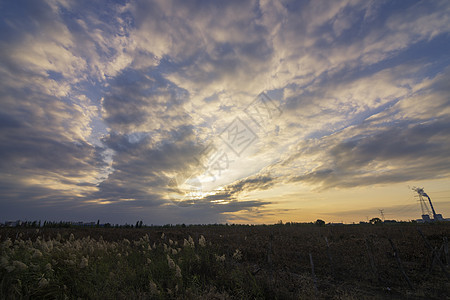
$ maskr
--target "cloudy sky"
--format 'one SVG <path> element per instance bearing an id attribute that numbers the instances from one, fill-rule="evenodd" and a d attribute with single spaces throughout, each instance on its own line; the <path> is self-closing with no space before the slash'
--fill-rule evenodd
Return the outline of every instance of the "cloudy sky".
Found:
<path id="1" fill-rule="evenodd" d="M 418 219 L 422 211 L 410 187 L 423 186 L 435 203 L 435 208 L 446 217 L 450 217 L 450 1 L 239 1 L 71 1 L 67 0 L 17 1 L 0 0 L 0 221 L 20 219 L 88 221 L 131 223 L 141 220 L 148 224 L 187 223 L 264 223 L 313 221 L 318 218 L 334 222 L 351 222 L 379 216 L 382 208 L 387 219 Z"/>

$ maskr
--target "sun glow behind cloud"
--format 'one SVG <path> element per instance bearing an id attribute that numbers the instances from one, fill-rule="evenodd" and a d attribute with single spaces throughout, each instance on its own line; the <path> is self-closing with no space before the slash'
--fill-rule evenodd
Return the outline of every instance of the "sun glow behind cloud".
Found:
<path id="1" fill-rule="evenodd" d="M 449 86 L 450 6 L 447 1 L 374 2 L 370 1 L 157 1 L 75 2 L 49 1 L 0 2 L 0 102 L 0 136 L 2 160 L 0 164 L 0 219 L 100 219 L 111 222 L 132 222 L 141 218 L 147 223 L 185 223 L 306 221 L 317 219 L 355 221 L 377 214 L 380 207 L 403 219 L 419 217 L 421 211 L 410 208 L 416 204 L 408 185 L 424 185 L 431 195 L 435 192 L 443 217 L 449 214 L 450 191 L 445 187 L 450 179 L 450 91 Z M 266 95 L 273 112 L 263 125 L 248 113 L 261 95 Z M 251 140 L 244 150 L 230 147 L 229 133 L 250 130 L 240 141 Z M 189 177 L 196 182 L 182 186 Z M 212 168 L 220 157 L 223 165 Z"/>

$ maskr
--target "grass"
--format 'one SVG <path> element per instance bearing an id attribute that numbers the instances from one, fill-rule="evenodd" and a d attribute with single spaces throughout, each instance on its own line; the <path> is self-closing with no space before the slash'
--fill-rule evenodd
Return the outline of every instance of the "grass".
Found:
<path id="1" fill-rule="evenodd" d="M 450 290 L 449 282 L 437 265 L 429 272 L 432 259 L 430 251 L 426 248 L 414 225 L 408 224 L 373 226 L 368 225 L 325 227 L 299 225 L 249 226 L 220 226 L 156 227 L 136 229 L 74 228 L 65 229 L 47 228 L 42 229 L 0 228 L 0 298 L 11 299 L 36 298 L 59 299 L 119 299 L 126 298 L 149 299 L 295 299 L 318 298 L 341 299 L 381 299 L 386 297 L 416 299 L 446 299 Z M 450 228 L 448 224 L 420 225 L 430 244 L 439 249 L 444 238 L 449 236 Z M 387 237 L 395 243 L 407 274 L 415 286 L 415 290 L 410 290 L 399 270 Z M 378 277 L 372 271 L 366 246 L 366 239 L 371 244 Z M 309 259 L 309 252 L 313 255 L 317 285 L 317 291 L 314 286 Z M 325 236 L 329 241 L 332 266 L 328 257 Z M 448 263 L 442 255 L 443 263 Z"/>

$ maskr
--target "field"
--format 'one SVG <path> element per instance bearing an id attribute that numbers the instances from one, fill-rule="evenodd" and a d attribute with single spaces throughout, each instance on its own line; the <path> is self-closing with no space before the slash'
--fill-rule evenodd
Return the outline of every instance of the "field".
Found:
<path id="1" fill-rule="evenodd" d="M 450 236 L 450 224 L 421 224 L 403 223 L 393 224 L 330 226 L 318 226 L 311 224 L 296 224 L 260 226 L 226 225 L 176 226 L 131 228 L 1 228 L 0 297 L 11 299 L 31 298 L 66 299 L 290 299 L 326 298 L 331 299 L 450 299 L 450 282 L 447 276 L 450 271 L 445 239 Z M 436 251 L 436 260 L 426 242 Z M 421 236 L 418 229 L 422 230 L 426 241 Z"/>

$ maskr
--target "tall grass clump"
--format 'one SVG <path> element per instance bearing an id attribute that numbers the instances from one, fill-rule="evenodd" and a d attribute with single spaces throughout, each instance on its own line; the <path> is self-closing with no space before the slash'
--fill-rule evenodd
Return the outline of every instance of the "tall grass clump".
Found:
<path id="1" fill-rule="evenodd" d="M 105 241 L 101 236 L 98 240 L 88 237 L 76 238 L 73 233 L 64 239 L 59 233 L 55 238 L 46 238 L 40 237 L 24 240 L 20 236 L 13 241 L 9 238 L 0 243 L 0 297 L 13 299 L 18 298 L 110 298 L 124 297 L 160 299 L 173 298 L 193 298 L 216 294 L 226 298 L 235 296 L 255 298 L 262 293 L 255 285 L 248 289 L 248 278 L 250 274 L 240 267 L 235 253 L 229 257 L 222 253 L 202 235 L 196 243 L 190 235 L 180 241 L 168 239 L 162 234 L 161 238 L 152 241 L 147 234 L 137 240 L 131 241 L 125 238 L 117 241 Z"/>

